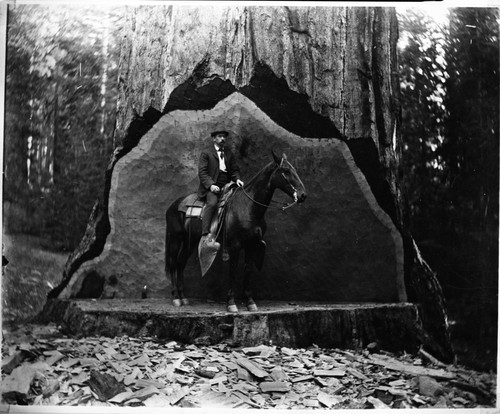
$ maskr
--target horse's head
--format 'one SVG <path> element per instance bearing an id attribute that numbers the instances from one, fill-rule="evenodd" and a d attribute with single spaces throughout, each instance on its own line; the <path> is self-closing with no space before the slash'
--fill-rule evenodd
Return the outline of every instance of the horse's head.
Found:
<path id="1" fill-rule="evenodd" d="M 297 172 L 291 163 L 287 159 L 286 154 L 283 153 L 282 158 L 278 157 L 273 151 L 273 157 L 277 167 L 273 175 L 272 181 L 274 186 L 280 189 L 294 199 L 294 202 L 300 203 L 305 201 L 307 194 L 304 186 Z"/>

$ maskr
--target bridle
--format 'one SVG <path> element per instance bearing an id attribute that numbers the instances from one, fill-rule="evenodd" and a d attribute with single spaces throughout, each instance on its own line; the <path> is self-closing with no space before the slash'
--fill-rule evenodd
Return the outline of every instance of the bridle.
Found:
<path id="1" fill-rule="evenodd" d="M 291 183 L 283 172 L 282 170 L 282 166 L 285 159 L 282 158 L 280 163 L 276 170 L 272 173 L 275 173 L 277 169 L 281 169 L 280 173 L 287 184 L 289 185 L 293 192 L 293 197 L 294 201 L 291 203 L 285 204 L 281 207 L 274 206 L 270 204 L 267 205 L 259 202 L 254 199 L 245 191 L 244 187 L 240 187 L 243 192 L 252 202 L 256 204 L 267 208 L 271 207 L 272 208 L 280 209 L 284 211 L 294 205 L 298 202 L 297 191 L 295 187 Z M 279 203 L 272 200 L 271 199 L 271 203 Z"/>

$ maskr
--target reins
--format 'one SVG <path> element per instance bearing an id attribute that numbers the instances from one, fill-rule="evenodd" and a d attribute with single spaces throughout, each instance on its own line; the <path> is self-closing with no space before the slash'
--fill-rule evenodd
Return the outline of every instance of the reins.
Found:
<path id="1" fill-rule="evenodd" d="M 243 187 L 239 187 L 248 198 L 254 203 L 261 206 L 268 208 L 273 208 L 280 209 L 284 211 L 292 206 L 297 203 L 297 201 L 292 202 L 294 203 L 285 204 L 281 207 L 274 206 L 270 204 L 264 204 L 259 202 L 254 199 L 247 193 Z M 273 200 L 270 201 L 273 203 L 280 203 Z"/>
<path id="2" fill-rule="evenodd" d="M 243 185 L 243 187 L 239 187 L 243 192 L 252 202 L 256 204 L 267 208 L 271 207 L 272 208 L 280 209 L 284 211 L 289 208 L 296 204 L 297 202 L 296 196 L 293 198 L 295 198 L 293 203 L 285 204 L 281 207 L 274 206 L 270 204 L 267 205 L 259 202 L 251 197 L 245 190 Z M 295 195 L 297 193 L 295 188 L 290 182 L 282 171 L 281 172 L 282 176 L 286 182 L 292 189 Z M 282 158 L 280 164 L 278 168 L 282 168 L 282 166 L 284 159 Z M 271 203 L 278 203 L 279 205 L 279 202 L 273 201 L 271 198 Z"/>

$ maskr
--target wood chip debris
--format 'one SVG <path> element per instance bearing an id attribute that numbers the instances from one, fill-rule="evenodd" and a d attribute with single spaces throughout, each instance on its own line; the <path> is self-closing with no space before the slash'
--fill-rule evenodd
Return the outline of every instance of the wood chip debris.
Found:
<path id="1" fill-rule="evenodd" d="M 77 339 L 65 336 L 52 325 L 46 327 L 27 325 L 18 334 L 7 336 L 2 343 L 2 360 L 1 404 L 89 406 L 129 407 L 238 408 L 307 409 L 468 408 L 490 408 L 496 405 L 496 375 L 492 373 L 481 373 L 458 366 L 444 364 L 422 349 L 417 355 L 404 354 L 398 355 L 383 351 L 323 349 L 313 345 L 307 348 L 296 349 L 263 344 L 250 347 L 237 347 L 230 343 L 211 345 L 209 340 L 190 344 L 148 337 L 90 337 Z M 48 332 L 55 337 L 49 341 Z"/>

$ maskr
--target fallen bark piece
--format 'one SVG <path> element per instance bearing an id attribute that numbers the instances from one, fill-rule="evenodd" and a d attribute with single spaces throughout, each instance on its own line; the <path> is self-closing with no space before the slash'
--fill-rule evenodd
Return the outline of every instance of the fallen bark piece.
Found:
<path id="1" fill-rule="evenodd" d="M 448 402 L 446 398 L 442 394 L 438 399 L 436 403 L 431 407 L 436 408 L 442 409 L 447 408 L 448 408 Z"/>
<path id="2" fill-rule="evenodd" d="M 186 359 L 187 358 L 198 359 L 203 359 L 205 356 L 202 352 L 196 351 L 191 351 L 185 354 Z"/>
<path id="3" fill-rule="evenodd" d="M 408 385 L 408 384 L 406 380 L 399 379 L 397 380 L 396 380 L 389 382 L 389 386 L 392 387 L 404 387 Z"/>
<path id="4" fill-rule="evenodd" d="M 127 368 L 124 364 L 120 363 L 116 363 L 112 361 L 108 361 L 108 363 L 117 373 L 122 374 L 128 370 Z"/>
<path id="5" fill-rule="evenodd" d="M 155 388 L 161 389 L 165 387 L 165 386 L 166 385 L 161 382 L 152 380 L 140 379 L 136 381 L 135 386 L 141 388 L 146 388 L 150 386 L 157 387 Z"/>
<path id="6" fill-rule="evenodd" d="M 49 358 L 44 361 L 50 366 L 54 365 L 54 364 L 66 356 L 60 352 L 56 350 L 55 351 L 51 351 L 47 354 L 49 354 Z"/>
<path id="7" fill-rule="evenodd" d="M 117 403 L 119 404 L 123 402 L 132 398 L 133 392 L 131 391 L 126 391 L 118 394 L 109 399 L 108 402 L 113 403 Z"/>
<path id="8" fill-rule="evenodd" d="M 240 401 L 237 397 L 232 397 L 223 393 L 213 391 L 209 391 L 202 394 L 200 399 L 203 407 L 218 408 L 231 408 Z"/>
<path id="9" fill-rule="evenodd" d="M 155 394 L 143 401 L 143 404 L 147 407 L 163 407 L 171 405 L 169 399 L 166 395 L 162 394 Z"/>
<path id="10" fill-rule="evenodd" d="M 318 369 L 313 371 L 314 376 L 325 377 L 342 377 L 346 375 L 346 371 L 341 369 L 337 369 L 327 370 Z"/>
<path id="11" fill-rule="evenodd" d="M 93 369 L 90 374 L 89 383 L 91 389 L 98 397 L 100 401 L 106 401 L 110 399 L 120 393 L 126 391 L 125 386 L 117 381 L 114 377 L 110 375 L 105 373 L 101 373 Z"/>
<path id="12" fill-rule="evenodd" d="M 390 409 L 390 407 L 377 398 L 370 396 L 366 398 L 370 404 L 372 404 L 375 409 Z"/>
<path id="13" fill-rule="evenodd" d="M 287 356 L 291 356 L 296 355 L 298 351 L 296 350 L 285 347 L 282 347 L 281 350 L 282 353 Z"/>
<path id="14" fill-rule="evenodd" d="M 85 372 L 82 371 L 77 375 L 71 378 L 70 380 L 70 384 L 79 385 L 83 385 L 89 378 L 89 374 Z"/>
<path id="15" fill-rule="evenodd" d="M 314 376 L 314 381 L 319 385 L 322 387 L 326 387 L 328 386 L 328 382 L 326 381 L 321 377 L 316 376 L 315 378 Z"/>
<path id="16" fill-rule="evenodd" d="M 452 399 L 452 402 L 456 404 L 459 404 L 464 406 L 468 404 L 469 402 L 469 401 L 461 397 L 456 397 Z"/>
<path id="17" fill-rule="evenodd" d="M 380 386 L 375 389 L 380 391 L 387 392 L 393 396 L 406 397 L 408 396 L 408 393 L 404 390 L 390 387 L 384 386 Z"/>
<path id="18" fill-rule="evenodd" d="M 315 377 L 314 379 L 320 386 L 328 388 L 330 394 L 335 394 L 340 392 L 344 387 L 344 385 L 337 378 L 333 377 Z"/>
<path id="19" fill-rule="evenodd" d="M 426 404 L 426 401 L 421 398 L 419 397 L 421 396 L 415 395 L 412 397 L 412 401 L 413 401 L 418 404 L 422 405 Z"/>
<path id="20" fill-rule="evenodd" d="M 195 373 L 200 376 L 206 378 L 211 379 L 215 377 L 216 373 L 215 371 L 209 370 L 205 368 L 200 368 L 195 370 Z"/>
<path id="21" fill-rule="evenodd" d="M 182 388 L 178 390 L 171 395 L 167 397 L 169 399 L 170 405 L 174 405 L 181 401 L 185 396 L 189 394 L 189 388 L 187 387 L 182 387 Z"/>
<path id="22" fill-rule="evenodd" d="M 260 387 L 262 391 L 262 392 L 266 393 L 273 392 L 289 392 L 291 388 L 289 383 L 278 381 L 274 381 L 270 382 L 264 382 L 260 383 Z"/>
<path id="23" fill-rule="evenodd" d="M 353 368 L 347 368 L 347 372 L 349 372 L 349 373 L 357 378 L 362 380 L 365 381 L 369 380 L 369 378 L 360 372 Z"/>
<path id="24" fill-rule="evenodd" d="M 219 363 L 228 369 L 231 370 L 236 370 L 238 369 L 238 365 L 236 363 L 228 361 L 222 361 Z"/>
<path id="25" fill-rule="evenodd" d="M 315 379 L 316 378 L 312 375 L 301 375 L 303 376 L 296 377 L 291 379 L 292 383 L 296 383 L 306 381 Z"/>
<path id="26" fill-rule="evenodd" d="M 77 358 L 72 358 L 62 362 L 59 366 L 60 369 L 66 370 L 70 368 L 79 363 L 79 359 Z"/>
<path id="27" fill-rule="evenodd" d="M 295 359 L 293 361 L 289 362 L 286 363 L 287 367 L 300 370 L 304 368 L 304 364 L 301 362 Z"/>
<path id="28" fill-rule="evenodd" d="M 98 364 L 98 360 L 94 358 L 82 358 L 80 361 L 80 366 L 83 367 L 96 367 Z"/>
<path id="29" fill-rule="evenodd" d="M 131 398 L 133 399 L 128 400 L 125 402 L 124 403 L 125 406 L 137 405 L 137 404 L 141 403 L 141 400 L 140 400 L 136 398 Z"/>
<path id="30" fill-rule="evenodd" d="M 148 386 L 148 387 L 140 389 L 141 390 L 135 391 L 132 395 L 132 399 L 136 399 L 140 401 L 142 401 L 152 396 L 153 395 L 158 394 L 161 392 L 154 386 Z"/>
<path id="31" fill-rule="evenodd" d="M 384 360 L 372 357 L 370 360 L 371 363 L 378 365 L 390 370 L 397 371 L 408 374 L 416 376 L 426 376 L 441 379 L 451 380 L 456 378 L 456 374 L 440 369 L 436 369 L 426 368 L 419 366 L 411 365 L 396 361 L 397 360 Z"/>
<path id="32" fill-rule="evenodd" d="M 124 377 L 123 381 L 124 385 L 128 386 L 135 382 L 136 376 L 137 375 L 133 372 Z"/>
<path id="33" fill-rule="evenodd" d="M 242 351 L 246 354 L 254 355 L 258 355 L 262 357 L 264 357 L 268 356 L 276 350 L 276 347 L 270 347 L 262 344 L 262 345 L 257 346 L 253 347 L 247 347 L 242 349 Z"/>
<path id="34" fill-rule="evenodd" d="M 241 401 L 235 403 L 232 407 L 233 408 L 248 408 L 241 404 L 245 404 L 249 406 L 248 407 L 260 408 L 258 404 L 254 403 L 250 398 L 239 391 L 236 391 L 231 394 L 233 395 Z"/>
<path id="35" fill-rule="evenodd" d="M 266 400 L 261 394 L 257 394 L 251 397 L 251 399 L 261 407 L 265 406 L 266 404 Z"/>
<path id="36" fill-rule="evenodd" d="M 444 367 L 448 366 L 447 365 L 443 363 L 429 353 L 427 352 L 421 347 L 418 352 L 424 358 L 433 364 L 437 366 Z"/>
<path id="37" fill-rule="evenodd" d="M 6 374 L 9 374 L 17 367 L 26 359 L 28 354 L 26 351 L 22 350 L 18 351 L 6 358 L 2 361 L 2 372 Z"/>
<path id="38" fill-rule="evenodd" d="M 454 386 L 461 389 L 465 391 L 471 392 L 485 398 L 491 398 L 494 396 L 492 395 L 486 391 L 478 387 L 471 384 L 470 384 L 456 380 L 453 380 L 448 383 L 452 386 Z"/>
<path id="39" fill-rule="evenodd" d="M 258 366 L 257 364 L 247 359 L 241 358 L 236 359 L 236 361 L 240 366 L 246 369 L 253 375 L 256 377 L 261 379 L 267 377 L 269 374 Z"/>
<path id="40" fill-rule="evenodd" d="M 318 401 L 322 404 L 328 408 L 330 408 L 337 404 L 341 402 L 341 400 L 337 398 L 322 391 L 319 391 L 317 397 Z"/>
<path id="41" fill-rule="evenodd" d="M 288 375 L 284 372 L 281 366 L 275 366 L 271 371 L 271 378 L 275 381 L 288 381 L 289 379 Z"/>
<path id="42" fill-rule="evenodd" d="M 40 362 L 33 364 L 25 364 L 14 369 L 11 374 L 2 381 L 1 385 L 2 395 L 7 402 L 13 401 L 16 402 L 20 400 L 22 401 L 27 398 L 31 384 L 37 372 L 44 372 L 49 370 L 51 368 L 44 362 Z"/>
<path id="43" fill-rule="evenodd" d="M 150 362 L 149 359 L 146 355 L 142 355 L 142 356 L 128 363 L 128 366 L 144 366 Z"/>
<path id="44" fill-rule="evenodd" d="M 430 377 L 424 376 L 419 376 L 418 379 L 419 394 L 426 396 L 435 397 L 443 394 L 444 391 L 442 385 L 437 382 L 437 381 Z"/>
<path id="45" fill-rule="evenodd" d="M 237 378 L 241 380 L 248 381 L 252 381 L 252 379 L 253 379 L 251 375 L 247 370 L 242 368 L 243 367 L 238 367 L 237 370 Z"/>
<path id="46" fill-rule="evenodd" d="M 305 407 L 314 408 L 319 408 L 320 406 L 320 404 L 318 400 L 306 399 L 308 400 L 303 400 L 303 404 Z"/>
<path id="47" fill-rule="evenodd" d="M 201 346 L 208 346 L 212 345 L 215 341 L 209 336 L 201 336 L 203 337 L 198 337 L 194 339 L 193 343 L 196 345 Z"/>
<path id="48" fill-rule="evenodd" d="M 49 380 L 47 384 L 43 389 L 42 394 L 44 398 L 47 398 L 54 394 L 54 393 L 60 389 L 60 384 L 59 380 L 55 379 L 56 380 Z"/>
<path id="49" fill-rule="evenodd" d="M 209 380 L 208 383 L 211 385 L 219 384 L 227 381 L 228 379 L 226 375 L 221 375 L 219 376 Z"/>

